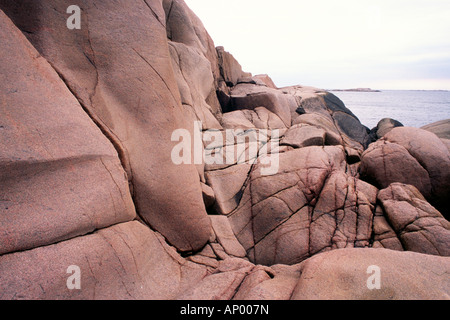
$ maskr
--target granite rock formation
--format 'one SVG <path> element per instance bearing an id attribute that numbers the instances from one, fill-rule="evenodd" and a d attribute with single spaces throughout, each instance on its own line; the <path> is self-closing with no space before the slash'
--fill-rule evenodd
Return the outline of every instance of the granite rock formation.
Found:
<path id="1" fill-rule="evenodd" d="M 438 122 L 427 125 L 421 128 L 423 129 L 431 132 L 437 135 L 446 145 L 449 150 L 450 148 L 450 119 L 439 121 Z"/>
<path id="2" fill-rule="evenodd" d="M 383 139 L 371 144 L 367 150 L 363 153 L 360 171 L 361 176 L 374 183 L 377 187 L 384 188 L 388 187 L 391 183 L 400 182 L 413 185 L 435 206 L 448 218 L 449 214 L 450 203 L 448 198 L 450 187 L 450 153 L 443 142 L 433 133 L 418 128 L 400 127 L 393 129 L 384 136 Z"/>
<path id="3" fill-rule="evenodd" d="M 448 208 L 450 161 L 445 122 L 421 129 L 402 127 L 388 119 L 372 132 L 331 92 L 306 86 L 278 88 L 268 75 L 253 75 L 244 71 L 235 56 L 214 44 L 201 22 L 183 0 L 104 1 L 80 0 L 81 29 L 69 30 L 66 25 L 68 1 L 20 0 L 0 0 L 0 67 L 0 299 L 184 299 L 188 300 L 387 299 L 448 299 L 450 295 L 450 228 Z M 181 129 L 193 138 L 185 143 L 204 156 L 199 162 L 194 151 L 183 164 L 175 164 L 171 154 L 179 141 L 173 141 L 172 132 Z M 367 284 L 368 270 L 375 265 L 382 271 L 381 289 L 371 290 Z M 81 272 L 81 289 L 70 290 L 68 284 L 69 271 L 75 265 Z"/>

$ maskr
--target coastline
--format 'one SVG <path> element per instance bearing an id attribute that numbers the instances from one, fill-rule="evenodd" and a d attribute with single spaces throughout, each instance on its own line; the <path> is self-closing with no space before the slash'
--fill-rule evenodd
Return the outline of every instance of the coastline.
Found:
<path id="1" fill-rule="evenodd" d="M 355 88 L 351 89 L 333 89 L 328 91 L 341 92 L 361 92 L 374 93 L 381 92 L 381 90 L 374 89 L 368 88 Z"/>

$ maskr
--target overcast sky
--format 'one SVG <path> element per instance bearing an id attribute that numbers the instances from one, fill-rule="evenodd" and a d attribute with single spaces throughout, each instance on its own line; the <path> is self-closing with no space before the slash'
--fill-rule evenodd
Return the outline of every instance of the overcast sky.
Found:
<path id="1" fill-rule="evenodd" d="M 279 87 L 300 84 L 327 89 L 365 87 L 376 89 L 450 89 L 450 0 L 379 0 L 375 1 L 357 0 L 225 0 L 185 0 L 189 7 L 199 16 L 217 46 L 223 46 L 236 57 L 245 71 L 255 74 L 268 73 Z"/>

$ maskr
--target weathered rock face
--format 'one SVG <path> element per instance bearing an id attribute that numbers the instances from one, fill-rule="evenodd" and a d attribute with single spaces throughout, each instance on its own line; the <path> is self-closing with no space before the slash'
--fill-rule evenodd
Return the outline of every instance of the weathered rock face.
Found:
<path id="1" fill-rule="evenodd" d="M 175 166 L 171 159 L 171 151 L 175 144 L 170 138 L 173 131 L 180 128 L 190 128 L 191 124 L 185 122 L 179 91 L 172 67 L 167 38 L 165 13 L 161 1 L 142 1 L 136 4 L 126 1 L 98 3 L 90 0 L 77 2 L 82 10 L 82 29 L 70 31 L 61 17 L 72 3 L 68 1 L 53 3 L 46 1 L 2 1 L 0 8 L 4 10 L 27 36 L 43 57 L 49 61 L 100 128 L 113 142 L 119 152 L 132 184 L 136 208 L 143 219 L 167 238 L 169 242 L 182 251 L 198 250 L 206 243 L 211 229 L 203 203 L 199 177 L 193 165 Z M 169 31 L 174 39 L 184 38 L 191 34 L 184 31 L 177 35 L 172 27 Z M 206 94 L 206 88 L 195 88 L 202 96 Z"/>
<path id="2" fill-rule="evenodd" d="M 231 92 L 231 105 L 234 110 L 245 109 L 254 109 L 258 107 L 264 107 L 278 116 L 283 122 L 285 126 L 290 126 L 292 119 L 291 113 L 295 112 L 297 105 L 295 98 L 290 95 L 284 95 L 280 92 L 278 90 L 263 86 L 246 83 L 241 83 L 234 87 Z"/>
<path id="3" fill-rule="evenodd" d="M 444 143 L 450 151 L 450 119 L 446 120 L 444 120 L 424 126 L 422 129 L 432 132 L 438 136 Z"/>
<path id="4" fill-rule="evenodd" d="M 181 97 L 182 104 L 193 111 L 195 118 L 190 120 L 195 120 L 202 121 L 204 128 L 222 128 L 217 120 L 221 118 L 221 109 L 216 93 L 216 88 L 221 75 L 219 69 L 219 58 L 212 40 L 206 31 L 201 22 L 183 1 L 173 0 L 165 0 L 163 3 L 166 19 L 167 36 L 169 40 L 169 48 L 172 60 L 172 64 Z"/>
<path id="5" fill-rule="evenodd" d="M 450 267 L 450 260 L 446 258 L 410 253 L 400 253 L 388 250 L 370 249 L 359 250 L 355 249 L 339 250 L 315 256 L 301 265 L 301 276 L 293 293 L 292 299 L 330 300 L 399 300 L 448 299 L 449 278 L 445 275 Z M 369 275 L 375 275 L 370 266 L 375 266 L 380 273 L 380 290 L 368 290 Z M 324 287 L 332 289 L 323 291 Z"/>
<path id="6" fill-rule="evenodd" d="M 289 128 L 294 125 L 306 122 L 310 126 L 317 127 L 327 132 L 326 137 L 313 128 L 309 128 L 309 132 L 305 135 L 311 136 L 303 143 L 310 144 L 313 138 L 313 144 L 321 145 L 320 141 L 324 144 L 340 144 L 361 153 L 371 140 L 368 128 L 362 125 L 353 113 L 345 107 L 341 100 L 332 94 L 316 88 L 296 86 L 278 89 L 270 84 L 271 80 L 266 83 L 256 76 L 247 80 L 242 79 L 235 85 L 228 89 L 227 93 L 219 89 L 219 97 L 224 111 L 231 112 L 236 125 L 249 126 L 247 121 L 238 121 L 234 110 L 243 110 L 239 112 L 256 111 L 262 107 L 280 118 L 284 126 Z M 225 113 L 226 121 L 232 116 Z M 302 142 L 296 147 L 305 146 Z M 299 119 L 305 114 L 306 119 Z M 328 141 L 323 142 L 323 138 Z"/>
<path id="7" fill-rule="evenodd" d="M 444 213 L 443 214 L 448 217 L 448 213 L 449 203 L 448 196 L 450 188 L 450 154 L 448 150 L 441 140 L 434 134 L 421 129 L 404 127 L 393 129 L 380 140 L 373 144 L 364 152 L 360 169 L 361 177 L 381 188 L 385 188 L 394 182 L 400 182 L 413 185 L 433 204 Z"/>
<path id="8" fill-rule="evenodd" d="M 207 271 L 205 267 L 186 261 L 178 255 L 174 249 L 169 247 L 161 236 L 154 233 L 141 223 L 134 221 L 103 229 L 87 236 L 76 238 L 56 244 L 27 251 L 10 254 L 0 257 L 0 281 L 2 285 L 1 299 L 122 299 L 175 299 L 179 290 L 183 291 L 204 277 Z M 68 277 L 67 270 L 69 266 L 78 266 L 81 271 L 81 290 L 69 290 L 66 283 Z"/>
<path id="9" fill-rule="evenodd" d="M 116 151 L 111 143 L 94 124 L 46 60 L 42 58 L 10 20 L 0 10 L 0 36 L 2 40 L 0 65 L 2 72 L 0 78 L 1 87 L 0 124 L 0 254 L 30 249 L 89 233 L 97 229 L 134 219 L 136 215 L 126 176 Z"/>
<path id="10" fill-rule="evenodd" d="M 450 225 L 443 215 L 448 207 L 449 153 L 439 138 L 426 130 L 396 127 L 391 121 L 381 121 L 375 137 L 337 97 L 323 90 L 304 86 L 278 88 L 268 75 L 253 76 L 243 71 L 236 59 L 221 47 L 216 47 L 201 22 L 182 0 L 105 1 L 80 0 L 82 30 L 69 30 L 66 25 L 68 1 L 0 0 L 1 44 L 0 115 L 0 299 L 251 299 L 437 299 L 450 297 L 448 278 Z M 170 156 L 176 143 L 170 139 L 175 129 L 186 129 L 193 137 L 200 136 L 201 141 L 190 141 L 205 153 L 201 163 L 175 165 Z M 381 273 L 381 290 L 371 290 L 367 285 L 369 266 L 379 266 Z M 67 285 L 71 265 L 81 270 L 81 290 L 70 290 Z"/>
<path id="11" fill-rule="evenodd" d="M 386 218 L 401 242 L 405 250 L 445 256 L 450 256 L 450 248 L 448 245 L 450 241 L 450 222 L 445 219 L 435 208 L 430 205 L 415 187 L 398 183 L 394 183 L 388 188 L 381 191 L 378 195 L 379 200 L 384 209 Z"/>
<path id="12" fill-rule="evenodd" d="M 300 114 L 305 113 L 320 114 L 332 121 L 335 127 L 340 133 L 343 139 L 347 145 L 353 148 L 362 149 L 367 146 L 370 141 L 369 133 L 369 129 L 360 123 L 358 119 L 343 103 L 340 99 L 331 93 L 316 88 L 297 86 L 279 89 L 284 93 L 294 95 L 299 102 L 297 112 Z"/>
<path id="13" fill-rule="evenodd" d="M 242 67 L 236 59 L 228 52 L 222 47 L 217 47 L 217 52 L 219 61 L 220 70 L 223 81 L 230 87 L 235 86 L 241 78 L 251 77 L 251 74 L 242 71 Z"/>
<path id="14" fill-rule="evenodd" d="M 247 251 L 249 257 L 253 262 L 266 265 L 283 264 L 295 264 L 319 252 L 339 248 L 369 246 L 372 228 L 372 212 L 376 199 L 377 189 L 346 174 L 345 153 L 342 147 L 307 147 L 286 152 L 280 155 L 280 167 L 278 175 L 262 176 L 258 164 L 251 172 L 239 206 L 229 216 L 234 232 Z"/>
<path id="15" fill-rule="evenodd" d="M 253 110 L 239 110 L 223 114 L 222 119 L 222 125 L 224 129 L 251 129 L 255 128 L 260 129 L 286 129 L 285 125 L 279 116 L 268 110 L 264 107 L 258 107 Z"/>
<path id="16" fill-rule="evenodd" d="M 381 120 L 380 120 L 376 127 L 371 130 L 370 134 L 373 141 L 375 141 L 382 138 L 383 137 L 394 128 L 397 127 L 403 127 L 403 124 L 396 120 L 389 118 L 385 118 Z"/>

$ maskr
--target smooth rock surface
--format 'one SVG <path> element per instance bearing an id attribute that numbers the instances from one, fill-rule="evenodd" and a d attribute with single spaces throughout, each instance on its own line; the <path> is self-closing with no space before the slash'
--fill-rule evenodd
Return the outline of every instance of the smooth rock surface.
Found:
<path id="1" fill-rule="evenodd" d="M 206 267 L 186 261 L 172 248 L 167 245 L 162 237 L 138 222 L 134 221 L 107 228 L 86 236 L 76 238 L 56 244 L 27 251 L 0 256 L 0 300 L 20 299 L 31 300 L 45 300 L 49 299 L 72 300 L 107 300 L 174 299 L 189 287 L 202 279 L 207 273 Z M 79 266 L 81 290 L 68 290 L 67 281 L 73 272 L 68 274 L 67 271 L 70 266 Z"/>
<path id="2" fill-rule="evenodd" d="M 304 262 L 301 267 L 301 277 L 291 299 L 308 300 L 426 300 L 441 299 L 448 300 L 450 296 L 450 286 L 448 274 L 450 266 L 450 259 L 407 252 L 400 252 L 382 249 L 348 249 L 344 250 L 338 250 L 318 255 Z M 380 272 L 380 289 L 369 290 L 367 283 L 372 281 L 368 278 L 375 273 L 368 268 L 375 265 Z"/>
<path id="3" fill-rule="evenodd" d="M 1 87 L 0 124 L 0 254 L 30 249 L 40 246 L 50 244 L 84 234 L 118 223 L 133 220 L 136 215 L 128 184 L 128 180 L 115 149 L 111 143 L 94 124 L 54 70 L 38 53 L 4 13 L 0 11 L 0 37 L 2 41 L 0 66 L 2 70 L 0 78 Z"/>
<path id="4" fill-rule="evenodd" d="M 450 153 L 444 144 L 437 136 L 430 132 L 421 129 L 406 127 L 402 127 L 393 129 L 380 140 L 370 145 L 363 155 L 360 170 L 361 177 L 381 188 L 387 188 L 391 183 L 399 182 L 415 186 L 426 199 L 440 210 L 444 216 L 448 217 L 449 213 L 448 205 L 449 201 L 448 196 L 450 188 Z"/>
<path id="5" fill-rule="evenodd" d="M 61 16 L 65 17 L 67 8 L 74 3 L 67 1 L 49 2 L 28 0 L 19 2 L 3 1 L 0 6 L 26 35 L 42 56 L 49 61 L 95 122 L 110 139 L 118 150 L 133 187 L 133 197 L 138 212 L 147 223 L 165 236 L 169 242 L 182 251 L 199 250 L 207 241 L 210 231 L 210 225 L 204 205 L 198 173 L 194 165 L 175 165 L 171 158 L 171 150 L 177 143 L 170 141 L 173 130 L 183 128 L 189 129 L 193 126 L 182 115 L 181 99 L 172 67 L 168 43 L 164 9 L 161 1 L 141 1 L 137 3 L 123 0 L 112 3 L 84 0 L 76 3 L 82 10 L 82 28 L 78 30 L 69 30 Z M 178 37 L 189 36 L 184 31 Z"/>

